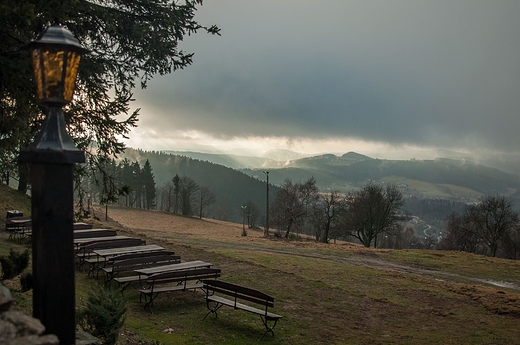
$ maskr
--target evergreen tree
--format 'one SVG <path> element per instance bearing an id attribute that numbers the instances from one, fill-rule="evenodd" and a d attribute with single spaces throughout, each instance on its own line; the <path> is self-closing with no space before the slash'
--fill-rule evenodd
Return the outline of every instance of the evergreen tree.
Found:
<path id="1" fill-rule="evenodd" d="M 130 206 L 130 199 L 131 187 L 129 187 L 133 185 L 133 169 L 130 161 L 125 158 L 119 164 L 118 185 L 120 189 L 127 191 L 122 195 L 125 200 L 125 206 Z"/>
<path id="2" fill-rule="evenodd" d="M 174 207 L 174 213 L 177 214 L 178 212 L 179 206 L 180 186 L 180 178 L 178 174 L 176 174 L 172 180 L 174 187 L 175 202 Z"/>
<path id="3" fill-rule="evenodd" d="M 133 192 L 133 199 L 130 206 L 134 206 L 138 208 L 142 208 L 142 199 L 143 185 L 141 177 L 141 169 L 139 163 L 136 161 L 131 164 L 132 172 L 132 181 L 131 188 Z"/>
<path id="4" fill-rule="evenodd" d="M 144 187 L 145 199 L 145 207 L 148 209 L 155 207 L 156 191 L 154 176 L 151 165 L 148 159 L 147 159 L 143 168 L 141 172 L 141 179 Z"/>
<path id="5" fill-rule="evenodd" d="M 28 164 L 18 165 L 18 171 L 13 170 L 20 149 L 28 146 L 39 130 L 43 120 L 42 109 L 35 101 L 32 66 L 25 44 L 38 37 L 53 21 L 65 25 L 91 54 L 84 56 L 80 65 L 74 101 L 64 109 L 67 128 L 78 148 L 86 151 L 91 174 L 105 167 L 107 160 L 114 158 L 124 150 L 124 145 L 121 141 L 137 123 L 138 109 L 130 110 L 133 89 L 139 84 L 143 88 L 155 74 L 164 75 L 192 64 L 192 54 L 178 50 L 178 42 L 183 40 L 186 36 L 201 30 L 218 35 L 219 29 L 214 26 L 205 27 L 194 21 L 195 11 L 203 0 L 161 1 L 107 0 L 103 1 L 51 0 L 22 1 L 12 0 L 0 0 L 0 21 L 2 25 L 0 32 L 0 139 L 0 171 L 4 180 L 9 176 L 17 175 L 19 182 L 18 190 L 26 191 L 28 186 Z M 99 181 L 101 188 L 110 187 L 101 193 L 109 200 L 119 193 L 114 183 Z M 112 174 L 101 174 L 102 179 L 115 179 Z M 121 121 L 121 115 L 126 115 Z"/>

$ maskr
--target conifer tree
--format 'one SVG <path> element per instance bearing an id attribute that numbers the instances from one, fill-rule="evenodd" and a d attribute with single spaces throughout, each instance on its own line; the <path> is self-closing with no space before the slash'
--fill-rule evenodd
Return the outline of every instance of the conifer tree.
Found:
<path id="1" fill-rule="evenodd" d="M 143 168 L 141 172 L 141 179 L 143 184 L 145 197 L 145 208 L 150 209 L 155 207 L 156 191 L 154 176 L 151 165 L 148 159 L 147 159 Z"/>
<path id="2" fill-rule="evenodd" d="M 15 175 L 19 182 L 18 189 L 25 192 L 28 187 L 28 165 L 19 165 L 17 170 L 13 170 L 20 149 L 27 147 L 41 127 L 44 109 L 35 102 L 32 66 L 25 45 L 36 38 L 50 25 L 57 22 L 67 27 L 85 48 L 89 49 L 91 53 L 83 57 L 80 65 L 74 101 L 64 109 L 68 132 L 73 138 L 77 147 L 86 151 L 90 169 L 78 169 L 83 174 L 104 168 L 107 161 L 114 158 L 124 150 L 124 145 L 121 141 L 137 123 L 138 109 L 131 109 L 132 92 L 137 85 L 144 87 L 155 74 L 164 75 L 192 64 L 192 54 L 179 49 L 177 44 L 189 35 L 202 30 L 217 35 L 220 30 L 214 26 L 203 26 L 194 19 L 197 7 L 202 5 L 202 0 L 168 1 L 145 0 L 141 1 L 127 0 L 38 0 L 34 1 L 0 0 L 0 21 L 2 25 L 0 37 L 0 170 L 3 180 Z M 111 200 L 119 191 L 110 189 L 102 192 Z M 100 181 L 101 188 L 115 184 Z M 114 179 L 110 174 L 104 174 L 102 178 Z"/>

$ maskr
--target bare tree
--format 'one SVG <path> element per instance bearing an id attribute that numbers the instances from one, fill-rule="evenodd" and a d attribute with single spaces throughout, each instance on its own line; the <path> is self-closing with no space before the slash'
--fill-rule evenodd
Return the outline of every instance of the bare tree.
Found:
<path id="1" fill-rule="evenodd" d="M 285 238 L 288 238 L 291 230 L 293 226 L 301 225 L 305 219 L 306 216 L 309 215 L 312 210 L 313 203 L 317 201 L 318 197 L 318 189 L 316 186 L 316 180 L 312 177 L 304 183 L 292 183 L 292 181 L 287 179 L 276 195 L 275 199 L 271 208 L 275 224 L 286 229 Z"/>
<path id="2" fill-rule="evenodd" d="M 314 224 L 316 240 L 324 243 L 328 243 L 330 239 L 338 236 L 341 228 L 341 217 L 345 215 L 346 209 L 346 201 L 344 196 L 335 191 L 332 192 L 321 194 L 318 201 L 315 205 L 313 212 L 313 216 L 312 221 Z"/>
<path id="3" fill-rule="evenodd" d="M 520 259 L 520 224 L 518 224 L 514 227 L 506 232 L 502 241 L 501 242 L 502 246 L 501 246 L 504 256 L 504 257 L 515 260 Z"/>
<path id="4" fill-rule="evenodd" d="M 476 253 L 480 248 L 480 238 L 476 226 L 467 215 L 460 215 L 456 213 L 452 213 L 447 219 L 447 234 L 438 244 L 437 248 L 443 250 L 455 250 Z"/>
<path id="5" fill-rule="evenodd" d="M 485 198 L 478 204 L 470 206 L 467 211 L 467 215 L 474 224 L 478 231 L 481 240 L 485 243 L 489 250 L 490 256 L 496 256 L 499 243 L 506 233 L 514 228 L 519 221 L 519 214 L 513 210 L 513 202 L 502 196 L 492 196 Z"/>
<path id="6" fill-rule="evenodd" d="M 171 212 L 173 204 L 174 198 L 174 187 L 172 181 L 167 181 L 162 188 L 161 194 L 162 196 L 162 208 L 168 212 Z"/>
<path id="7" fill-rule="evenodd" d="M 207 187 L 205 186 L 201 186 L 199 190 L 200 194 L 200 199 L 199 218 L 202 218 L 203 210 L 206 207 L 212 204 L 216 201 L 216 198 L 214 192 Z"/>
<path id="8" fill-rule="evenodd" d="M 260 216 L 260 212 L 257 206 L 250 200 L 248 200 L 245 204 L 246 215 L 248 228 L 253 228 L 256 226 L 256 222 L 259 216 Z"/>
<path id="9" fill-rule="evenodd" d="M 377 237 L 383 233 L 394 233 L 399 231 L 401 227 L 400 222 L 408 217 L 401 211 L 404 201 L 401 191 L 394 185 L 387 185 L 386 188 L 378 184 L 371 182 L 364 186 L 361 190 L 350 193 L 347 198 L 347 208 L 345 222 L 347 234 L 356 238 L 365 246 L 369 247 L 373 244 L 377 248 Z"/>
<path id="10" fill-rule="evenodd" d="M 181 198 L 179 198 L 181 211 L 182 215 L 189 216 L 193 216 L 193 211 L 197 204 L 197 192 L 200 188 L 198 184 L 191 178 L 184 175 L 180 180 L 179 185 L 180 189 L 179 193 Z"/>

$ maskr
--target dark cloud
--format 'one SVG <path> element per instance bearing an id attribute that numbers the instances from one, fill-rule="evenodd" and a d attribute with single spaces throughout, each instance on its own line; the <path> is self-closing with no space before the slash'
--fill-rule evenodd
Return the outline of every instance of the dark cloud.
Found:
<path id="1" fill-rule="evenodd" d="M 259 1 L 221 0 L 205 2 L 199 13 L 199 20 L 207 24 L 216 24 L 222 28 L 222 38 L 201 34 L 186 38 L 182 48 L 195 52 L 194 65 L 168 76 L 154 79 L 147 90 L 135 94 L 142 109 L 140 127 L 154 129 L 156 137 L 174 130 L 195 130 L 220 138 L 258 136 L 282 137 L 288 140 L 335 138 L 351 138 L 402 145 L 483 150 L 516 151 L 520 144 L 520 136 L 516 133 L 520 125 L 520 20 L 520 1 L 439 0 L 349 1 L 265 0 Z"/>

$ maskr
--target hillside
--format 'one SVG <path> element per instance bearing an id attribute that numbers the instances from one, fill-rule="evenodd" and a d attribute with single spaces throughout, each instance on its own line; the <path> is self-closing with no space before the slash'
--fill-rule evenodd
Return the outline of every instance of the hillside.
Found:
<path id="1" fill-rule="evenodd" d="M 487 257 L 466 253 L 425 250 L 389 250 L 369 249 L 348 243 L 328 244 L 299 241 L 290 242 L 263 237 L 261 232 L 253 231 L 243 238 L 240 224 L 205 219 L 200 220 L 160 212 L 109 206 L 109 221 L 97 221 L 95 226 L 115 229 L 121 234 L 142 238 L 149 244 L 158 244 L 179 254 L 183 261 L 203 260 L 222 270 L 221 280 L 252 287 L 273 296 L 275 300 L 273 311 L 284 317 L 276 328 L 274 337 L 268 336 L 262 342 L 292 345 L 307 344 L 470 344 L 517 344 L 520 313 L 520 262 Z M 173 293 L 159 296 L 154 305 L 154 315 L 145 309 L 139 299 L 138 286 L 131 286 L 124 293 L 128 308 L 125 325 L 120 332 L 120 345 L 155 344 L 255 344 L 262 332 L 262 324 L 257 316 L 223 307 L 218 318 L 202 319 L 208 310 L 202 293 Z M 81 271 L 76 272 L 77 307 L 83 306 L 89 292 L 101 282 Z M 18 279 L 5 282 L 11 289 L 18 309 L 31 315 L 31 292 L 20 293 Z M 6 239 L 0 239 L 0 255 L 5 255 L 10 249 L 25 250 L 26 246 Z M 13 201 L 8 207 L 20 209 L 26 206 Z M 104 209 L 95 208 L 97 216 L 103 215 Z"/>
<path id="2" fill-rule="evenodd" d="M 263 171 L 267 169 L 270 173 L 270 181 L 275 185 L 282 185 L 287 178 L 293 181 L 302 181 L 314 176 L 321 190 L 336 190 L 344 192 L 359 188 L 371 180 L 398 184 L 402 188 L 406 195 L 422 198 L 439 198 L 467 202 L 474 201 L 485 195 L 494 195 L 499 194 L 509 196 L 516 200 L 520 200 L 517 194 L 520 190 L 520 176 L 510 173 L 466 159 L 454 159 L 442 158 L 430 160 L 386 160 L 373 158 L 353 152 L 349 152 L 343 155 L 326 154 L 283 161 L 278 161 L 261 157 L 252 157 L 231 155 L 184 152 L 186 156 L 229 167 L 240 171 L 248 175 L 262 179 Z"/>
<path id="3" fill-rule="evenodd" d="M 451 202 L 452 207 L 443 207 L 443 212 L 430 213 L 419 210 L 416 206 L 406 205 L 418 216 L 442 231 L 443 224 L 447 215 L 462 210 L 461 205 L 478 201 L 482 196 L 499 194 L 509 196 L 515 202 L 515 206 L 520 212 L 520 177 L 497 169 L 463 159 L 407 160 L 390 160 L 376 159 L 353 152 L 342 155 L 327 154 L 300 158 L 288 161 L 276 161 L 269 158 L 187 152 L 182 155 L 169 154 L 162 152 L 147 152 L 128 148 L 122 157 L 143 164 L 149 158 L 155 176 L 156 186 L 160 189 L 177 174 L 191 177 L 200 185 L 209 187 L 216 195 L 217 201 L 208 208 L 208 215 L 217 219 L 229 220 L 240 222 L 242 217 L 240 206 L 249 201 L 253 202 L 258 208 L 261 215 L 265 215 L 266 188 L 264 171 L 268 169 L 271 186 L 269 200 L 273 201 L 279 186 L 289 179 L 295 182 L 302 182 L 312 177 L 316 179 L 318 187 L 324 192 L 335 190 L 345 193 L 359 188 L 371 181 L 398 184 L 407 200 L 445 200 Z M 263 224 L 263 217 L 258 224 Z M 290 157 L 286 152 L 283 156 Z"/>
<path id="4" fill-rule="evenodd" d="M 520 189 L 520 177 L 500 170 L 465 160 L 442 159 L 428 160 L 385 160 L 372 158 L 351 152 L 342 156 L 338 156 L 329 154 L 295 160 L 288 163 L 285 167 L 277 169 L 271 169 L 273 184 L 283 183 L 284 178 L 304 179 L 312 176 L 316 177 L 319 186 L 325 190 L 330 188 L 345 192 L 353 188 L 358 188 L 371 180 L 375 181 L 396 183 L 402 188 L 406 195 L 427 198 L 439 198 L 470 201 L 475 200 L 481 196 L 498 194 L 512 196 Z M 249 173 L 253 173 L 257 170 L 242 170 Z"/>
<path id="5" fill-rule="evenodd" d="M 13 210 L 17 210 L 22 212 L 26 216 L 31 216 L 31 201 L 30 197 L 26 195 L 21 193 L 14 189 L 4 184 L 0 184 L 0 223 L 5 221 L 7 211 Z"/>
<path id="6" fill-rule="evenodd" d="M 149 152 L 131 149 L 127 149 L 121 158 L 126 158 L 130 160 L 139 162 L 142 167 L 148 158 L 155 176 L 156 187 L 160 188 L 172 180 L 175 175 L 191 177 L 199 186 L 205 186 L 212 190 L 216 197 L 216 202 L 208 207 L 208 214 L 218 219 L 235 221 L 240 222 L 243 217 L 239 207 L 249 201 L 253 202 L 258 208 L 261 215 L 265 215 L 266 195 L 266 188 L 265 175 L 260 171 L 255 177 L 225 166 L 184 156 L 167 154 L 160 152 Z M 269 187 L 270 200 L 273 200 L 278 188 L 273 185 Z"/>

